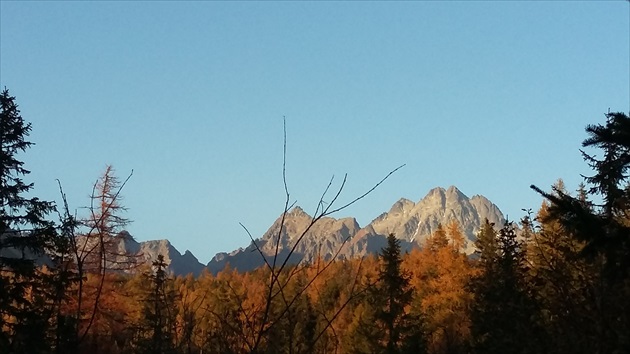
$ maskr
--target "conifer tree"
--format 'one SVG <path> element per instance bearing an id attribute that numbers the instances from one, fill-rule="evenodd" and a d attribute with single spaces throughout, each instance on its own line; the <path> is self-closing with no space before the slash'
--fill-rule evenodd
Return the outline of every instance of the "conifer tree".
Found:
<path id="1" fill-rule="evenodd" d="M 473 338 L 473 348 L 476 353 L 492 354 L 527 353 L 537 353 L 544 352 L 546 342 L 544 334 L 537 320 L 537 308 L 530 294 L 526 281 L 525 253 L 523 247 L 517 238 L 515 228 L 512 223 L 506 222 L 505 226 L 492 238 L 493 232 L 488 228 L 490 224 L 486 221 L 480 233 L 476 244 L 479 251 L 479 257 L 478 264 L 480 273 L 471 279 L 470 287 L 475 296 L 471 309 L 471 330 Z M 523 341 L 522 338 L 536 338 L 536 341 Z"/>
<path id="2" fill-rule="evenodd" d="M 405 258 L 406 267 L 412 271 L 415 288 L 415 294 L 414 307 L 418 307 L 423 315 L 427 340 L 427 349 L 429 353 L 436 354 L 463 352 L 466 348 L 470 339 L 468 310 L 472 296 L 465 286 L 472 275 L 473 270 L 466 255 L 462 250 L 464 243 L 464 238 L 457 222 L 452 222 L 445 229 L 441 226 L 428 237 L 422 250 L 414 250 Z"/>
<path id="3" fill-rule="evenodd" d="M 120 242 L 126 242 L 125 238 L 131 237 L 128 233 L 122 232 L 124 227 L 128 225 L 130 221 L 121 215 L 128 209 L 121 204 L 123 198 L 120 193 L 126 182 L 121 182 L 116 175 L 116 171 L 111 165 L 107 165 L 104 171 L 95 184 L 91 198 L 91 204 L 89 208 L 90 215 L 83 221 L 88 230 L 86 234 L 82 236 L 87 247 L 82 247 L 81 255 L 85 267 L 85 271 L 97 274 L 101 274 L 113 270 L 127 270 L 135 266 L 136 256 L 121 251 L 118 248 Z"/>
<path id="4" fill-rule="evenodd" d="M 265 352 L 270 354 L 275 353 L 289 353 L 300 354 L 313 353 L 315 344 L 314 341 L 316 333 L 317 319 L 310 298 L 307 294 L 301 293 L 307 283 L 307 279 L 304 273 L 300 272 L 290 279 L 275 303 L 273 308 L 274 314 L 278 319 L 271 328 L 267 336 Z"/>
<path id="5" fill-rule="evenodd" d="M 432 233 L 426 241 L 425 247 L 434 252 L 447 246 L 448 246 L 449 240 L 447 236 L 446 230 L 444 228 L 442 224 L 438 224 L 436 231 Z"/>
<path id="6" fill-rule="evenodd" d="M 381 266 L 376 284 L 369 291 L 360 324 L 357 329 L 356 341 L 360 343 L 363 339 L 367 345 L 363 344 L 357 345 L 357 352 L 392 354 L 405 353 L 421 353 L 425 351 L 425 347 L 421 322 L 419 316 L 412 315 L 409 310 L 413 296 L 413 289 L 410 285 L 410 274 L 402 269 L 402 258 L 400 241 L 391 233 L 387 239 L 387 246 L 382 250 L 380 256 Z"/>
<path id="7" fill-rule="evenodd" d="M 31 130 L 31 124 L 24 121 L 13 97 L 6 88 L 0 94 L 0 353 L 33 353 L 46 350 L 47 345 L 45 341 L 47 328 L 47 320 L 50 314 L 41 312 L 46 308 L 39 306 L 46 302 L 42 288 L 41 276 L 35 264 L 35 258 L 44 254 L 53 244 L 56 238 L 52 223 L 44 218 L 55 209 L 52 203 L 26 196 L 33 188 L 33 183 L 27 184 L 22 178 L 30 173 L 16 155 L 27 150 L 34 144 L 26 140 Z"/>
<path id="8" fill-rule="evenodd" d="M 582 146 L 599 149 L 602 157 L 582 151 L 583 157 L 593 170 L 594 174 L 585 178 L 589 188 L 583 188 L 577 198 L 555 188 L 550 194 L 535 186 L 531 187 L 549 200 L 548 217 L 561 225 L 570 236 L 580 242 L 584 242 L 584 246 L 579 253 L 579 257 L 585 260 L 593 267 L 602 269 L 598 276 L 600 280 L 589 305 L 589 309 L 595 309 L 597 315 L 593 321 L 594 331 L 587 339 L 597 353 L 630 352 L 630 346 L 630 280 L 630 191 L 628 177 L 630 166 L 630 118 L 624 113 L 606 113 L 606 123 L 586 126 L 588 138 L 583 141 Z M 603 202 L 599 206 L 587 200 L 589 194 Z"/>
<path id="9" fill-rule="evenodd" d="M 140 352 L 146 354 L 166 354 L 175 353 L 174 338 L 173 334 L 175 325 L 175 295 L 171 282 L 166 271 L 167 265 L 164 260 L 164 256 L 160 254 L 152 264 L 152 272 L 148 276 L 151 282 L 151 288 L 145 300 L 144 313 L 144 326 L 147 335 L 142 340 L 140 344 Z"/>
<path id="10" fill-rule="evenodd" d="M 78 319 L 77 336 L 81 346 L 88 346 L 96 353 L 102 345 L 109 345 L 100 339 L 113 335 L 112 328 L 122 326 L 121 316 L 115 316 L 116 301 L 103 301 L 113 299 L 121 295 L 115 285 L 118 273 L 136 268 L 139 255 L 132 253 L 123 246 L 133 237 L 122 228 L 130 222 L 121 215 L 126 209 L 121 203 L 121 191 L 132 175 L 131 173 L 123 183 L 118 179 L 112 166 L 108 165 L 103 173 L 94 184 L 88 209 L 89 215 L 80 221 L 82 228 L 78 231 L 73 243 L 73 253 L 78 279 L 75 312 Z"/>
<path id="11" fill-rule="evenodd" d="M 483 269 L 488 269 L 492 263 L 497 259 L 498 251 L 498 241 L 494 223 L 490 223 L 488 219 L 485 219 L 484 223 L 481 227 L 476 236 L 475 244 L 476 248 L 475 254 L 479 261 L 479 266 Z"/>
<path id="12" fill-rule="evenodd" d="M 597 308 L 595 298 L 601 291 L 600 267 L 587 261 L 579 255 L 584 246 L 584 242 L 577 240 L 556 220 L 549 216 L 549 204 L 544 202 L 536 217 L 538 223 L 535 228 L 530 226 L 533 236 L 528 243 L 528 258 L 531 263 L 530 280 L 534 293 L 541 308 L 542 318 L 549 334 L 551 345 L 549 353 L 593 353 L 597 351 L 592 335 L 597 332 L 596 325 L 601 322 L 601 314 Z"/>

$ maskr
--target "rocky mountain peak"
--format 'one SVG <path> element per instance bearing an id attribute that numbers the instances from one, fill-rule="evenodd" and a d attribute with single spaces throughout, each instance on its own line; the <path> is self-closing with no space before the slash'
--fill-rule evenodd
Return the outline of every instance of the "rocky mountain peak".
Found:
<path id="1" fill-rule="evenodd" d="M 432 208 L 444 208 L 446 204 L 446 191 L 443 187 L 438 187 L 430 190 L 425 197 L 420 200 L 418 204 L 424 203 L 425 204 L 430 204 Z"/>
<path id="2" fill-rule="evenodd" d="M 446 190 L 442 187 L 435 187 L 430 190 L 423 199 L 435 197 L 441 198 L 445 196 Z"/>
<path id="3" fill-rule="evenodd" d="M 389 212 L 390 213 L 404 213 L 412 209 L 415 205 L 415 203 L 410 200 L 405 198 L 401 198 L 396 202 L 394 203 Z"/>
<path id="4" fill-rule="evenodd" d="M 452 185 L 446 190 L 447 199 L 448 198 L 453 198 L 460 199 L 467 198 L 458 188 Z"/>
<path id="5" fill-rule="evenodd" d="M 414 242 L 421 245 L 430 234 L 437 229 L 438 224 L 445 225 L 454 221 L 461 225 L 462 230 L 469 240 L 473 240 L 476 232 L 486 217 L 494 222 L 503 220 L 503 216 L 496 206 L 484 198 L 470 199 L 455 186 L 451 186 L 446 189 L 439 187 L 431 189 L 417 204 L 405 203 L 408 209 L 403 213 L 397 211 L 402 209 L 398 201 L 388 213 L 383 214 L 377 218 L 370 224 L 377 233 L 383 235 L 393 233 L 400 239 L 410 242 Z"/>
<path id="6" fill-rule="evenodd" d="M 311 218 L 311 216 L 307 213 L 299 206 L 294 206 L 287 214 L 288 216 L 302 218 Z"/>

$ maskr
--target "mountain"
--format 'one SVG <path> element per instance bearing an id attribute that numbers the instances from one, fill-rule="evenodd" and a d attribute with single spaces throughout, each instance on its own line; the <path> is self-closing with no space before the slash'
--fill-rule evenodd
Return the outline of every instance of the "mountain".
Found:
<path id="1" fill-rule="evenodd" d="M 478 195 L 469 198 L 455 187 L 451 186 L 447 189 L 438 187 L 429 191 L 426 196 L 416 203 L 408 199 L 403 198 L 394 203 L 389 211 L 380 215 L 364 227 L 360 226 L 355 218 L 344 218 L 322 217 L 313 224 L 313 218 L 299 207 L 295 207 L 285 214 L 280 216 L 262 236 L 245 248 L 240 248 L 228 253 L 217 253 L 205 267 L 189 250 L 182 254 L 167 240 L 158 240 L 138 242 L 126 231 L 119 233 L 116 244 L 112 245 L 114 254 L 127 254 L 136 255 L 136 262 L 148 264 L 156 260 L 158 255 L 163 255 L 169 271 L 176 275 L 199 274 L 207 267 L 214 275 L 228 265 L 243 272 L 265 265 L 265 260 L 271 264 L 277 247 L 278 251 L 277 265 L 282 264 L 285 260 L 289 263 L 308 262 L 321 258 L 327 261 L 333 258 L 344 259 L 378 253 L 386 244 L 386 236 L 392 233 L 399 239 L 403 250 L 409 250 L 414 247 L 421 247 L 428 236 L 436 230 L 439 224 L 446 225 L 455 220 L 460 225 L 467 241 L 466 252 L 471 254 L 474 250 L 473 242 L 476 233 L 486 218 L 497 226 L 502 226 L 505 220 L 499 208 L 485 197 Z M 10 248 L 0 249 L 0 257 L 20 257 L 22 253 Z M 113 257 L 107 266 L 114 269 L 124 258 Z M 43 259 L 37 261 L 43 264 L 47 261 Z M 287 260 L 289 253 L 292 257 Z"/>
<path id="2" fill-rule="evenodd" d="M 475 234 L 486 218 L 497 225 L 502 225 L 504 218 L 499 208 L 483 196 L 477 195 L 469 198 L 452 185 L 449 189 L 433 188 L 426 196 L 416 203 L 404 198 L 396 202 L 388 212 L 382 214 L 362 229 L 355 218 L 337 219 L 325 216 L 312 225 L 313 218 L 298 207 L 291 209 L 284 217 L 284 226 L 281 231 L 282 215 L 277 219 L 264 235 L 246 248 L 227 253 L 219 253 L 206 265 L 213 274 L 228 265 L 244 272 L 265 264 L 263 259 L 272 264 L 277 244 L 279 262 L 283 262 L 295 247 L 289 262 L 311 261 L 320 257 L 326 260 L 336 257 L 341 259 L 361 256 L 378 252 L 386 243 L 386 236 L 392 232 L 400 241 L 402 249 L 406 250 L 423 245 L 424 240 L 441 224 L 445 225 L 455 220 L 460 225 L 467 240 L 466 251 L 472 253 Z"/>
<path id="3" fill-rule="evenodd" d="M 188 249 L 182 255 L 168 240 L 164 239 L 162 240 L 156 240 L 140 242 L 137 254 L 141 255 L 145 262 L 150 263 L 156 260 L 158 255 L 163 255 L 165 261 L 168 265 L 167 270 L 176 275 L 186 275 L 191 273 L 195 276 L 199 275 L 205 267 Z"/>
<path id="4" fill-rule="evenodd" d="M 167 266 L 167 271 L 176 275 L 186 275 L 191 273 L 195 276 L 199 275 L 205 267 L 188 249 L 183 255 L 166 239 L 138 242 L 126 231 L 122 231 L 117 235 L 115 243 L 110 246 L 110 253 L 107 267 L 110 269 L 117 269 L 125 272 L 129 271 L 130 260 L 136 264 L 150 264 L 157 259 L 158 255 L 162 255 Z M 90 240 L 82 239 L 88 242 L 88 246 L 84 249 L 90 249 Z M 82 249 L 82 241 L 79 239 L 79 248 Z"/>
<path id="5" fill-rule="evenodd" d="M 382 214 L 371 222 L 370 224 L 377 234 L 384 235 L 394 233 L 399 239 L 420 244 L 437 229 L 439 224 L 446 225 L 454 221 L 458 223 L 467 239 L 467 249 L 469 253 L 473 250 L 472 242 L 475 238 L 475 234 L 486 218 L 492 223 L 501 226 L 505 221 L 504 217 L 499 208 L 483 196 L 477 195 L 469 198 L 452 185 L 447 189 L 438 187 L 431 190 L 417 204 L 403 198 L 396 202 L 388 212 Z"/>
<path id="6" fill-rule="evenodd" d="M 272 265 L 276 246 L 276 241 L 280 234 L 280 241 L 278 245 L 279 255 L 278 259 L 282 262 L 286 259 L 293 247 L 295 249 L 289 262 L 296 263 L 303 260 L 308 261 L 315 260 L 318 256 L 327 260 L 332 258 L 341 245 L 359 232 L 361 228 L 354 218 L 337 219 L 330 217 L 322 217 L 316 223 L 312 223 L 312 217 L 306 213 L 299 207 L 295 207 L 286 214 L 284 221 L 284 226 L 281 231 L 282 215 L 277 219 L 264 235 L 246 248 L 237 250 L 230 253 L 219 253 L 209 262 L 208 267 L 211 272 L 215 273 L 224 268 L 229 263 L 231 267 L 241 270 L 249 270 L 265 264 L 261 254 Z M 338 256 L 348 256 L 346 251 Z M 301 234 L 305 235 L 300 239 Z"/>

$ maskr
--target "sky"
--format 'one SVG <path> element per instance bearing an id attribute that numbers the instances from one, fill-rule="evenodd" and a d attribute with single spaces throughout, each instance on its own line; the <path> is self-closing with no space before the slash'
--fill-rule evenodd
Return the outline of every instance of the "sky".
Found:
<path id="1" fill-rule="evenodd" d="M 532 183 L 546 190 L 560 177 L 573 190 L 590 171 L 579 154 L 586 124 L 604 123 L 607 110 L 630 113 L 630 3 L 625 1 L 578 2 L 562 1 L 336 2 L 4 1 L 0 1 L 0 85 L 15 96 L 23 118 L 32 124 L 31 141 L 37 144 L 19 157 L 32 172 L 25 180 L 35 183 L 33 194 L 44 200 L 61 201 L 56 179 L 61 181 L 72 211 L 85 215 L 94 182 L 110 163 L 121 180 L 134 173 L 122 192 L 127 218 L 134 221 L 126 228 L 139 241 L 168 238 L 181 253 L 189 249 L 205 264 L 215 253 L 248 246 L 250 239 L 239 223 L 245 225 L 254 237 L 260 237 L 283 211 L 285 199 L 283 183 L 283 125 L 286 120 L 286 178 L 291 200 L 311 214 L 331 178 L 336 189 L 348 174 L 338 206 L 364 193 L 396 167 L 406 164 L 366 197 L 334 217 L 354 216 L 363 227 L 402 197 L 418 202 L 432 187 L 456 185 L 465 195 L 484 194 L 514 221 L 523 216 L 523 209 L 537 210 L 543 199 L 529 188 Z"/>

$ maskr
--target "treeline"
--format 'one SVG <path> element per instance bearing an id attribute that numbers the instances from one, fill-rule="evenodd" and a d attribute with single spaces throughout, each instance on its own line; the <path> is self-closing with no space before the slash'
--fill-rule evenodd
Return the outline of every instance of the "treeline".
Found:
<path id="1" fill-rule="evenodd" d="M 597 148 L 601 157 L 582 153 L 594 171 L 576 193 L 568 193 L 560 180 L 549 193 L 533 186 L 546 199 L 537 213 L 528 213 L 516 224 L 494 225 L 486 222 L 477 234 L 477 252 L 471 256 L 464 254 L 464 237 L 457 223 L 438 227 L 419 249 L 403 254 L 393 234 L 379 255 L 359 259 L 328 261 L 320 258 L 310 264 L 290 265 L 277 257 L 255 271 L 243 273 L 227 268 L 215 276 L 207 272 L 197 277 L 171 277 L 162 256 L 148 266 L 118 247 L 129 235 L 122 231 L 128 221 L 122 217 L 121 191 L 126 181 L 120 181 L 109 166 L 95 184 L 87 215 L 79 219 L 67 207 L 28 197 L 34 187 L 21 179 L 29 173 L 15 156 L 32 145 L 26 140 L 31 128 L 21 117 L 14 99 L 5 88 L 0 97 L 0 353 L 48 354 L 183 353 L 480 353 L 630 353 L 630 189 L 626 179 L 630 161 L 630 118 L 624 113 L 607 113 L 605 124 L 588 126 L 584 146 Z M 325 209 L 313 218 L 313 223 L 336 209 Z"/>

